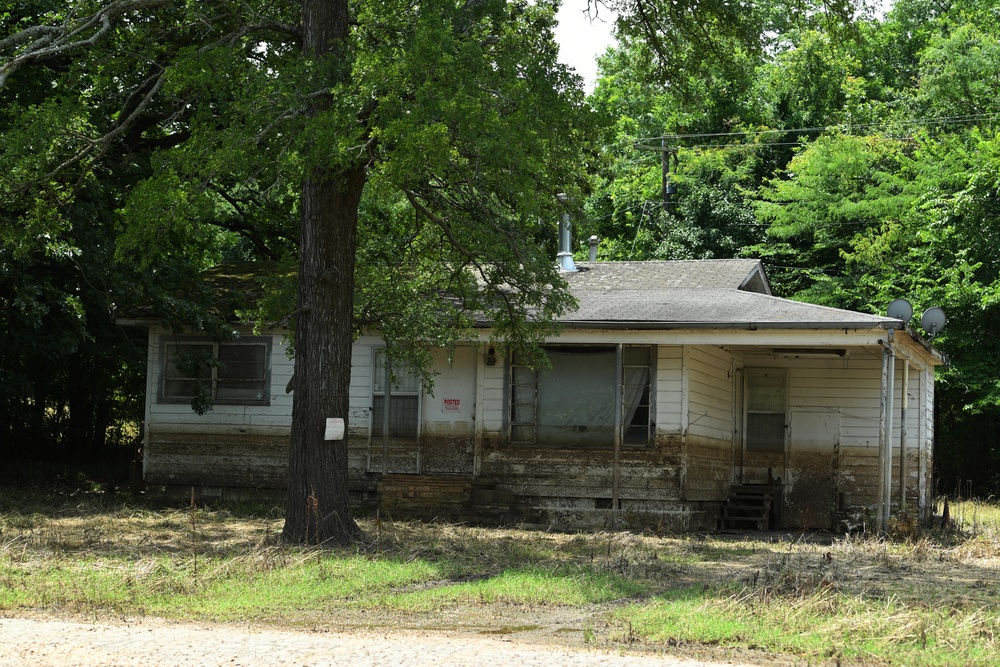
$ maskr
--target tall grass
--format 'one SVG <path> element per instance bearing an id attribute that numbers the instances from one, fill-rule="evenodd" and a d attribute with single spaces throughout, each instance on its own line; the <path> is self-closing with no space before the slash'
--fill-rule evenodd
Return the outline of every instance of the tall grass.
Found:
<path id="1" fill-rule="evenodd" d="M 712 585 L 665 592 L 644 603 L 631 605 L 616 612 L 616 621 L 632 633 L 656 644 L 754 650 L 797 657 L 808 663 L 910 665 L 1000 665 L 1000 508 L 989 502 L 966 500 L 950 505 L 952 524 L 946 529 L 925 530 L 898 540 L 874 535 L 846 536 L 817 544 L 790 542 L 774 549 L 735 576 L 721 579 Z"/>
<path id="2" fill-rule="evenodd" d="M 255 506 L 166 509 L 105 497 L 27 498 L 0 489 L 0 611 L 7 614 L 28 610 L 120 617 L 149 614 L 174 618 L 275 623 L 285 626 L 355 624 L 391 628 L 413 619 L 500 618 L 534 624 L 540 614 L 572 609 L 588 641 L 615 641 L 676 652 L 727 657 L 749 652 L 751 662 L 779 660 L 820 664 L 990 665 L 1000 663 L 1000 508 L 989 502 L 964 501 L 950 504 L 951 526 L 893 537 L 812 535 L 758 536 L 689 535 L 666 537 L 625 533 L 566 534 L 425 523 L 360 521 L 371 539 L 350 549 L 297 548 L 278 544 L 281 510 Z"/>

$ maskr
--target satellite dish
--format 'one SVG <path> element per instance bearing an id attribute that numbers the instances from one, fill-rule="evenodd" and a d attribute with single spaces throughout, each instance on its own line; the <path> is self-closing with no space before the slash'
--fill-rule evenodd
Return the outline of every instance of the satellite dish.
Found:
<path id="1" fill-rule="evenodd" d="M 890 302 L 887 311 L 888 317 L 900 320 L 904 322 L 909 322 L 913 315 L 913 307 L 906 299 L 898 298 Z"/>
<path id="2" fill-rule="evenodd" d="M 940 307 L 931 307 L 924 312 L 921 319 L 921 325 L 925 331 L 932 337 L 941 331 L 945 325 L 947 321 L 945 313 Z"/>

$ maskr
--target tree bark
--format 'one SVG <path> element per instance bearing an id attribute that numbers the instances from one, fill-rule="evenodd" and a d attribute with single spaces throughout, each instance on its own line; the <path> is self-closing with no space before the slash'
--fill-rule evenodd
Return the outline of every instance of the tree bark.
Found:
<path id="1" fill-rule="evenodd" d="M 353 340 L 354 271 L 358 209 L 366 178 L 365 164 L 328 168 L 312 154 L 311 168 L 302 185 L 298 317 L 295 339 L 294 393 L 286 518 L 282 537 L 285 542 L 320 544 L 346 544 L 361 534 L 349 510 L 347 440 L 324 441 L 326 418 L 348 418 L 351 355 Z M 349 28 L 347 0 L 303 0 L 304 52 L 312 58 L 340 57 Z M 320 97 L 312 111 L 318 111 L 331 102 Z"/>

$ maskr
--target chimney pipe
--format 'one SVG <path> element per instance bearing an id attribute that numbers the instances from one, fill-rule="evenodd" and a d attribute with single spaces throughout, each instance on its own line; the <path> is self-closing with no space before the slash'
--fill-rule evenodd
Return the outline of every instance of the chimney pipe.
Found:
<path id="1" fill-rule="evenodd" d="M 598 236 L 592 235 L 589 239 L 589 260 L 592 264 L 597 261 L 597 252 L 598 248 L 599 240 Z"/>
<path id="2" fill-rule="evenodd" d="M 571 245 L 572 245 L 569 212 L 564 212 L 561 217 L 559 228 L 559 244 L 557 256 L 557 263 L 561 270 L 567 272 L 574 272 L 578 271 L 572 258 Z M 555 196 L 561 203 L 565 204 L 569 197 L 564 193 L 559 193 Z"/>

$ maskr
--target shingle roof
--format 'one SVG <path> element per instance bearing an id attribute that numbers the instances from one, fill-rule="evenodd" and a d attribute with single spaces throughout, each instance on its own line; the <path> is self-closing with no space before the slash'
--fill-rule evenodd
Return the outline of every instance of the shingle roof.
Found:
<path id="1" fill-rule="evenodd" d="M 669 288 L 686 288 L 699 289 L 724 288 L 743 289 L 770 294 L 770 289 L 767 283 L 760 260 L 750 259 L 708 260 L 577 263 L 578 272 L 562 274 L 574 291 L 601 289 L 608 290 L 645 290 L 654 291 Z"/>
<path id="2" fill-rule="evenodd" d="M 563 274 L 579 304 L 578 309 L 559 318 L 565 324 L 584 326 L 601 326 L 628 325 L 676 328 L 685 326 L 706 327 L 789 328 L 875 328 L 899 323 L 890 318 L 782 299 L 760 291 L 747 291 L 749 286 L 767 285 L 758 260 L 700 260 L 694 261 L 580 263 L 578 272 Z"/>

